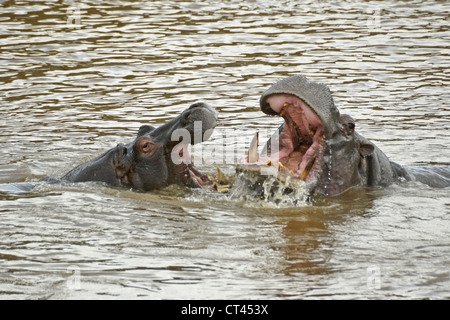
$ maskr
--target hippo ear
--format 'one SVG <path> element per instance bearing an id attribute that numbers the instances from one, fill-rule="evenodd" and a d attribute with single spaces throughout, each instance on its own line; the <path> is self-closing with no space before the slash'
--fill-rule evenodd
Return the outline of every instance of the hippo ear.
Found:
<path id="1" fill-rule="evenodd" d="M 346 114 L 342 114 L 340 117 L 340 123 L 342 127 L 342 133 L 346 135 L 346 136 L 350 136 L 354 133 L 355 129 L 355 123 L 354 119 L 350 116 Z"/>
<path id="2" fill-rule="evenodd" d="M 156 129 L 155 128 L 155 127 L 147 125 L 144 125 L 140 127 L 137 135 L 138 138 Z"/>
<path id="3" fill-rule="evenodd" d="M 364 141 L 359 144 L 359 151 L 362 157 L 364 158 L 373 154 L 375 147 L 371 142 L 367 141 Z"/>

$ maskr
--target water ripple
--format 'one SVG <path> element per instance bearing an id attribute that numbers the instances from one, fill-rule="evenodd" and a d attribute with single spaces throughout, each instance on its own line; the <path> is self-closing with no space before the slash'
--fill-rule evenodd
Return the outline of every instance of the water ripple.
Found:
<path id="1" fill-rule="evenodd" d="M 256 130 L 267 136 L 280 124 L 278 120 L 260 113 L 258 103 L 261 93 L 276 80 L 299 73 L 329 85 L 340 109 L 356 118 L 358 131 L 378 145 L 393 160 L 403 164 L 448 164 L 450 139 L 449 75 L 450 61 L 448 16 L 450 7 L 446 1 L 236 1 L 130 1 L 95 0 L 37 1 L 1 1 L 0 23 L 0 183 L 34 181 L 46 176 L 60 177 L 68 170 L 121 142 L 131 141 L 141 124 L 161 124 L 195 102 L 203 99 L 220 110 L 219 125 L 209 146 L 228 146 L 237 154 L 221 168 L 230 174 Z M 0 240 L 0 297 L 11 298 L 178 298 L 448 298 L 448 247 L 441 239 L 448 239 L 448 190 L 435 191 L 416 185 L 369 192 L 356 191 L 342 198 L 299 209 L 255 206 L 226 198 L 174 188 L 153 194 L 141 194 L 89 185 L 76 186 L 43 186 L 35 193 L 24 195 L 0 195 L 1 235 Z M 382 273 L 380 287 L 369 287 L 368 270 Z M 76 269 L 82 272 L 81 289 L 73 289 L 69 284 Z M 214 174 L 216 164 L 204 164 L 203 169 Z"/>

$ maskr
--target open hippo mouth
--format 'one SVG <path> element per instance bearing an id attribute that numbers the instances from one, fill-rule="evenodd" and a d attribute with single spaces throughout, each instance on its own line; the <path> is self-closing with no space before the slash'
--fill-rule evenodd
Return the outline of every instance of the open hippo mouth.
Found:
<path id="1" fill-rule="evenodd" d="M 265 106 L 283 118 L 286 122 L 271 139 L 259 158 L 257 154 L 257 148 L 253 145 L 257 144 L 257 139 L 254 140 L 250 149 L 249 156 L 243 160 L 243 165 L 270 166 L 278 167 L 278 171 L 284 173 L 293 178 L 309 181 L 314 180 L 321 171 L 323 159 L 323 149 L 325 138 L 324 127 L 321 120 L 314 111 L 301 100 L 291 95 L 286 95 L 279 94 L 267 97 Z"/>
<path id="2" fill-rule="evenodd" d="M 302 101 L 296 97 L 283 95 L 278 95 L 267 98 L 267 103 L 271 109 L 279 113 L 284 119 L 286 124 L 281 132 L 279 136 L 279 163 L 289 172 L 291 176 L 302 180 L 311 179 L 310 175 L 315 172 L 321 167 L 320 162 L 324 160 L 322 156 L 323 144 L 325 138 L 323 124 L 317 115 Z M 271 153 L 273 156 L 273 149 Z"/>
<path id="3" fill-rule="evenodd" d="M 188 187 L 193 188 L 205 188 L 203 187 L 208 186 L 212 183 L 207 175 L 200 172 L 194 165 L 191 161 L 191 157 L 188 151 L 188 148 L 186 144 L 179 144 L 172 149 L 171 154 L 171 158 L 174 163 L 174 170 L 178 178 L 178 182 Z"/>
<path id="4" fill-rule="evenodd" d="M 193 188 L 203 188 L 212 184 L 211 180 L 209 179 L 207 175 L 200 172 L 191 164 L 182 164 L 180 167 L 179 172 L 181 179 L 182 183 L 188 187 Z"/>

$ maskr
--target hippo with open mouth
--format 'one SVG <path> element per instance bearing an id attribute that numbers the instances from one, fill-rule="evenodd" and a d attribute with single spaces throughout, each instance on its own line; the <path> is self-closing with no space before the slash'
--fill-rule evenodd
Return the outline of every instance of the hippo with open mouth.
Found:
<path id="1" fill-rule="evenodd" d="M 74 182 L 100 182 L 115 187 L 123 187 L 141 191 L 149 191 L 162 188 L 172 184 L 178 184 L 190 187 L 202 187 L 211 183 L 207 176 L 199 172 L 192 164 L 187 149 L 188 144 L 200 143 L 209 138 L 216 123 L 218 113 L 211 107 L 204 103 L 195 103 L 177 117 L 157 128 L 150 126 L 142 126 L 139 130 L 136 140 L 128 145 L 120 144 L 99 157 L 75 168 L 63 177 L 61 181 Z"/>
<path id="2" fill-rule="evenodd" d="M 355 122 L 349 115 L 341 114 L 335 105 L 329 89 L 324 85 L 310 81 L 304 76 L 298 75 L 281 80 L 264 92 L 260 100 L 261 111 L 269 115 L 283 116 L 284 122 L 278 130 L 269 140 L 260 155 L 257 154 L 257 136 L 253 141 L 248 155 L 237 168 L 237 173 L 253 176 L 261 176 L 260 180 L 273 173 L 281 180 L 304 180 L 307 192 L 311 195 L 336 196 L 353 187 L 360 186 L 374 187 L 387 186 L 399 180 L 416 180 L 434 187 L 450 187 L 450 166 L 422 168 L 411 167 L 405 168 L 389 160 L 382 151 L 355 131 Z M 261 181 L 252 186 L 261 185 Z"/>
<path id="3" fill-rule="evenodd" d="M 188 151 L 188 145 L 202 142 L 210 138 L 218 117 L 218 112 L 207 104 L 199 102 L 192 105 L 175 118 L 157 128 L 146 125 L 141 127 L 135 140 L 127 145 L 119 144 L 102 155 L 75 168 L 60 179 L 46 178 L 44 182 L 55 184 L 63 182 L 77 183 L 86 182 L 98 182 L 114 187 L 121 187 L 138 191 L 149 191 L 163 188 L 172 184 L 177 184 L 195 188 L 212 187 L 212 183 L 208 177 L 197 170 L 192 163 Z M 25 183 L 0 184 L 0 192 L 13 193 L 29 192 L 41 183 Z"/>

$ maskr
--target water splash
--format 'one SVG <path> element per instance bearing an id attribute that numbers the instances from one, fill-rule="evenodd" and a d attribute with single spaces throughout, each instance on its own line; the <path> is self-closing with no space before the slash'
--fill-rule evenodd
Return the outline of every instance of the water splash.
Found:
<path id="1" fill-rule="evenodd" d="M 245 201 L 252 206 L 275 207 L 283 208 L 307 205 L 310 198 L 309 190 L 306 183 L 301 180 L 288 177 L 281 177 L 277 175 L 259 175 L 252 172 L 243 171 L 236 174 L 235 181 L 230 194 L 230 200 L 241 200 Z"/>

